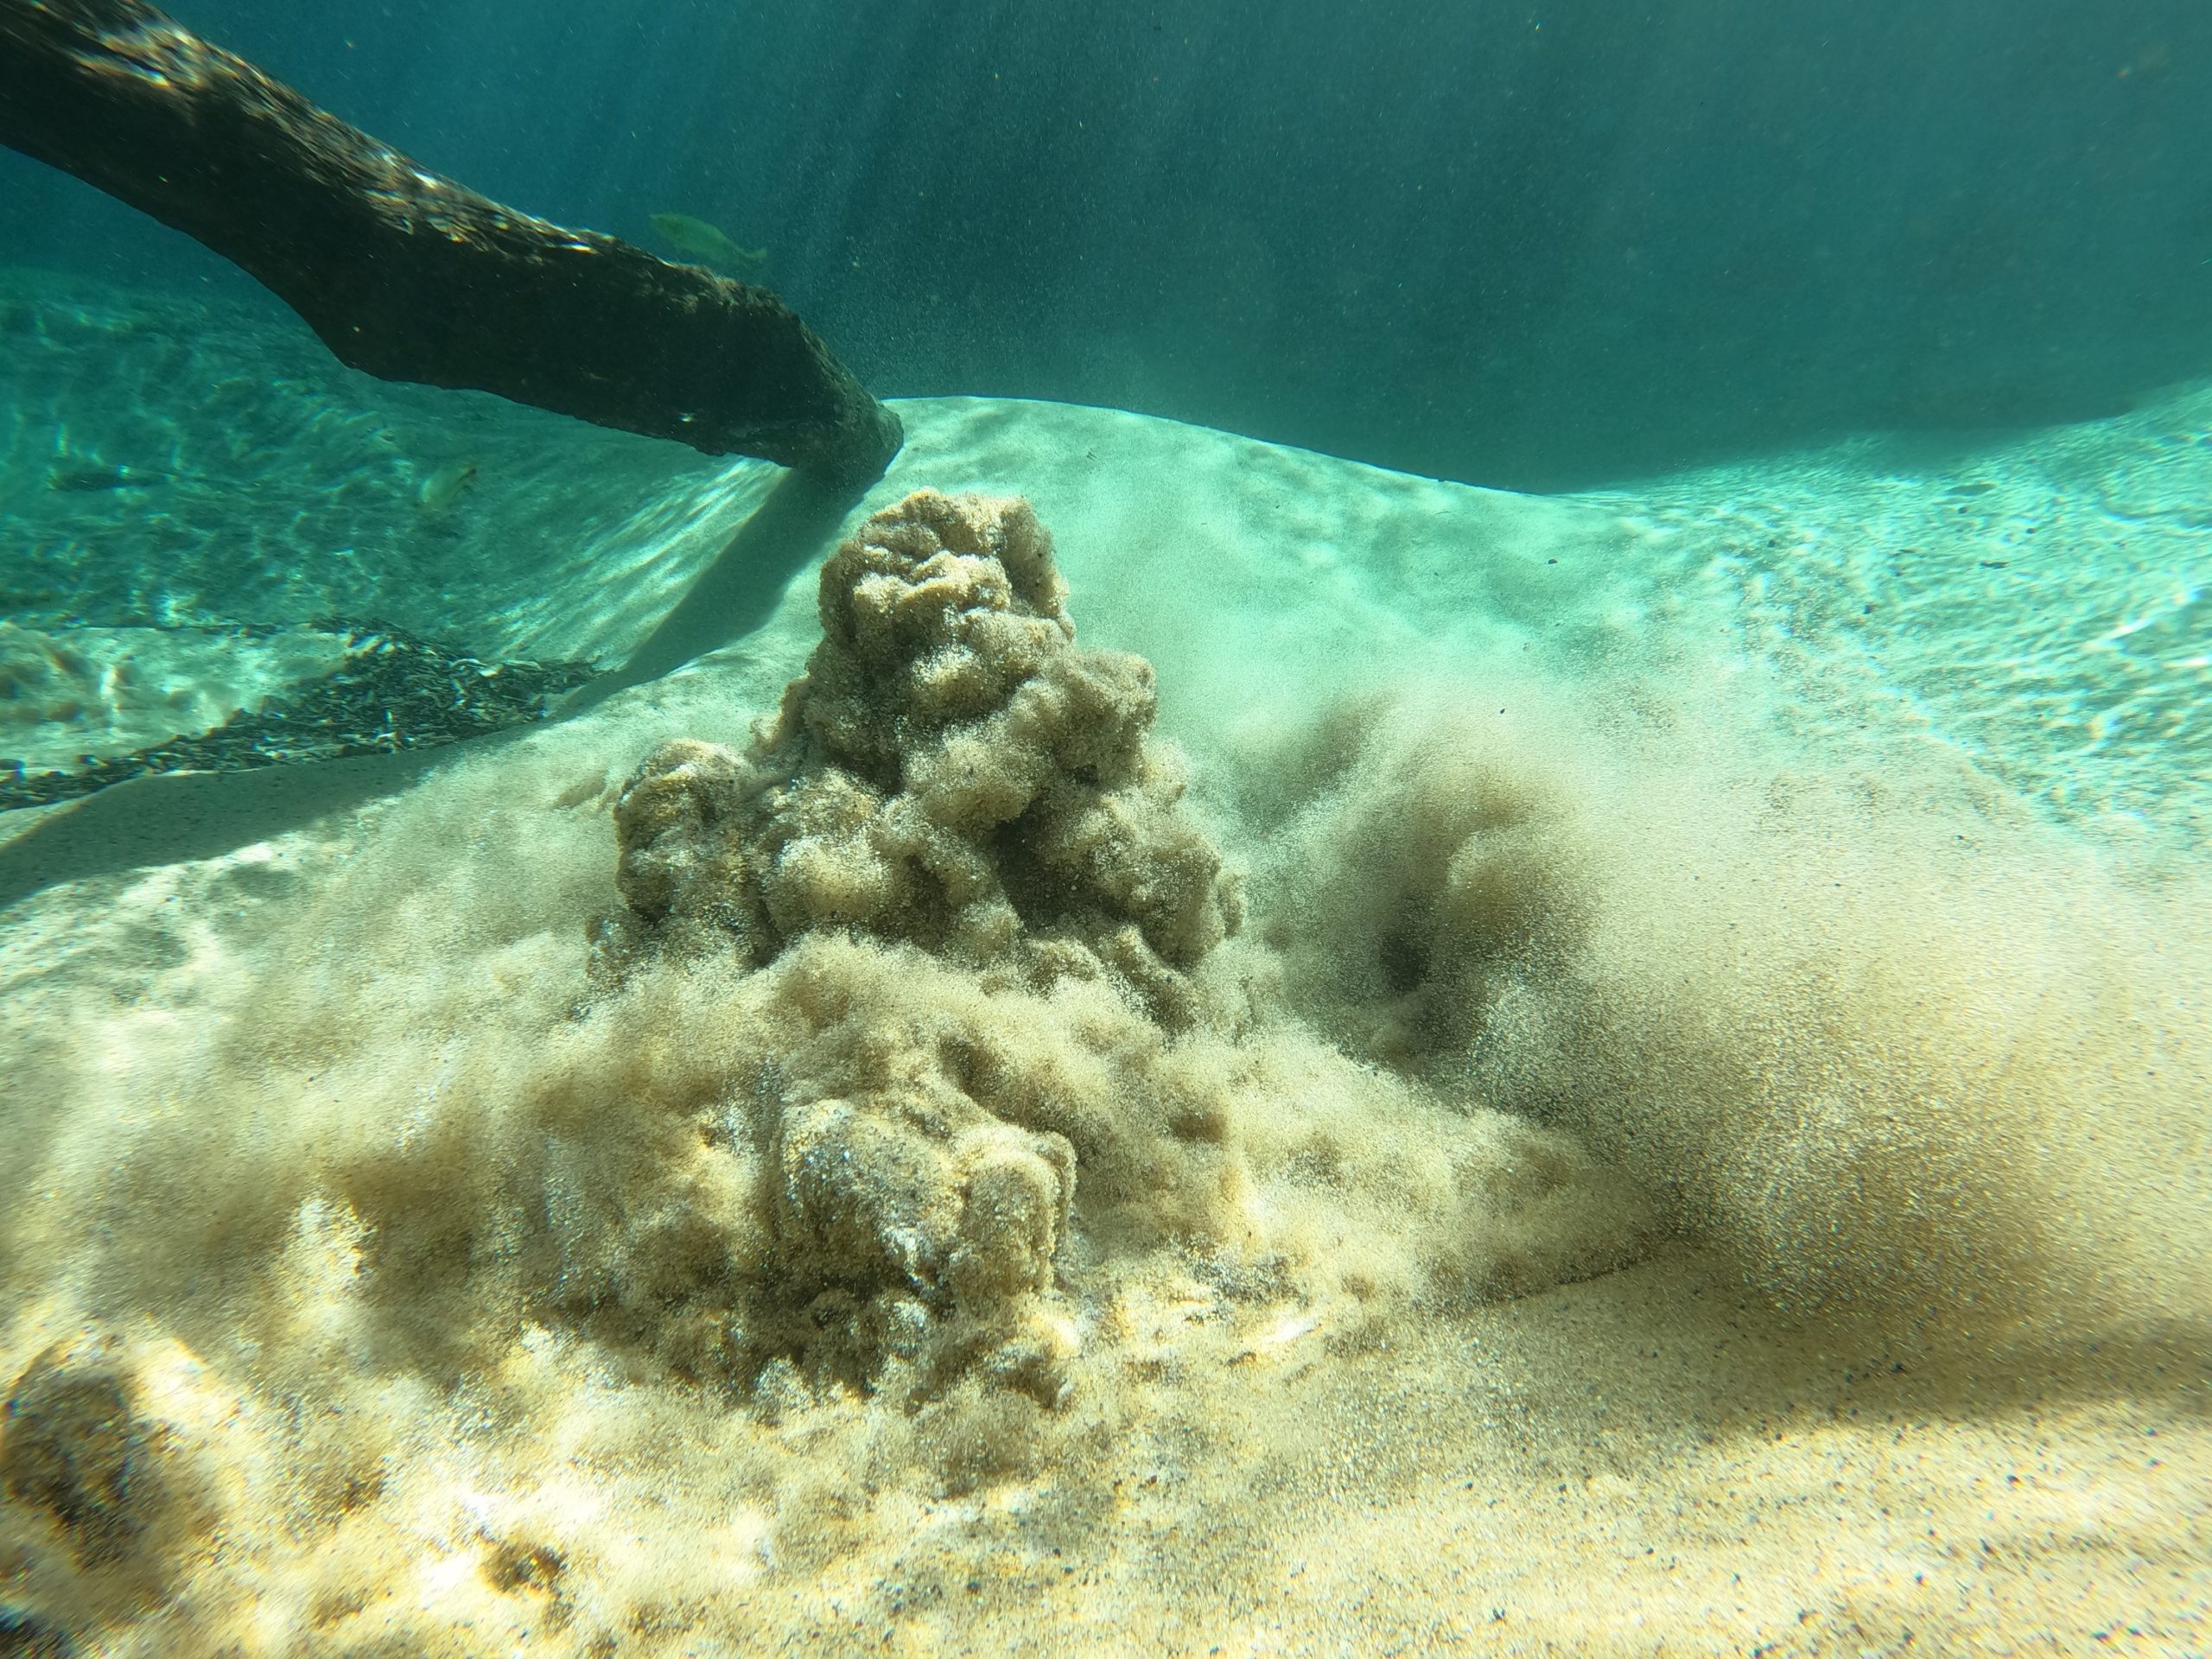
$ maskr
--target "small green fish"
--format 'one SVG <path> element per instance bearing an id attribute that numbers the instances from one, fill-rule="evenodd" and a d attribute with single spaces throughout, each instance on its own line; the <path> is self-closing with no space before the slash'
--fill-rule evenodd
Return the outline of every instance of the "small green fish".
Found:
<path id="1" fill-rule="evenodd" d="M 149 488 L 168 480 L 168 475 L 138 468 L 105 465 L 83 467 L 59 467 L 48 471 L 46 486 L 52 490 L 67 493 L 90 493 L 125 489 Z"/>
<path id="2" fill-rule="evenodd" d="M 473 462 L 451 462 L 432 473 L 423 480 L 416 492 L 417 504 L 427 514 L 442 515 L 450 510 L 478 476 L 478 466 Z"/>
<path id="3" fill-rule="evenodd" d="M 656 232 L 674 248 L 728 274 L 740 275 L 764 264 L 769 256 L 766 249 L 750 250 L 739 245 L 716 226 L 695 217 L 679 213 L 658 213 L 649 217 Z"/>

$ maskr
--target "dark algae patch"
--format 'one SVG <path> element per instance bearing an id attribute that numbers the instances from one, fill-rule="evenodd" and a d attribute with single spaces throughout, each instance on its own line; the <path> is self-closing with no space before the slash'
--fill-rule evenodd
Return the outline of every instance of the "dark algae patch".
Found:
<path id="1" fill-rule="evenodd" d="M 593 677 L 592 665 L 576 662 L 488 661 L 437 644 L 399 628 L 334 620 L 317 627 L 346 637 L 348 654 L 339 669 L 292 693 L 271 698 L 257 709 L 242 709 L 219 727 L 119 756 L 92 759 L 79 770 L 30 772 L 20 760 L 0 760 L 0 810 L 53 804 L 143 776 L 184 771 L 226 772 L 434 747 L 544 718 L 553 699 Z"/>

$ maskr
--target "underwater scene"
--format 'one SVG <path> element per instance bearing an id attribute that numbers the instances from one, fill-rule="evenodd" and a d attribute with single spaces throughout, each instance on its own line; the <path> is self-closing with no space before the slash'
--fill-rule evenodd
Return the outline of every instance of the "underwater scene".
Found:
<path id="1" fill-rule="evenodd" d="M 0 0 L 0 1659 L 144 1656 L 2205 1654 L 2212 1641 L 2212 19 L 2179 3 L 1582 7 L 1147 7 L 550 5 L 527 34 L 487 4 Z"/>

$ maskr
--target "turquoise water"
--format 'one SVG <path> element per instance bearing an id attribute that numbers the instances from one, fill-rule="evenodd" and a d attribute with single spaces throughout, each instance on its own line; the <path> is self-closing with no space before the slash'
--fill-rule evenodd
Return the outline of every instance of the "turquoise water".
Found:
<path id="1" fill-rule="evenodd" d="M 775 286 L 904 423 L 905 446 L 863 494 L 502 400 L 358 374 L 236 270 L 58 174 L 0 155 L 0 1657 L 429 1656 L 2203 1653 L 2212 1637 L 2212 418 L 2205 20 L 2169 5 L 1589 10 L 1192 7 L 1061 14 L 898 6 L 546 8 L 529 31 L 467 3 L 275 12 L 212 0 L 190 20 L 433 166 L 520 207 Z M 33 10 L 0 0 L 0 80 Z"/>

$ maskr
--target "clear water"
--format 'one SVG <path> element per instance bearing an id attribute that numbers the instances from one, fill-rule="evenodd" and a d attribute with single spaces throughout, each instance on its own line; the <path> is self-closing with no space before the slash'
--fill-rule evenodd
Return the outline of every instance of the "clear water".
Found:
<path id="1" fill-rule="evenodd" d="M 1484 10 L 1254 18 L 1227 4 L 1043 22 L 981 11 L 603 11 L 528 33 L 467 6 L 182 18 L 479 189 L 652 245 L 657 212 L 716 224 L 900 412 L 908 442 L 887 475 L 817 544 L 764 562 L 744 537 L 778 470 L 348 370 L 238 274 L 60 176 L 0 156 L 0 1650 L 41 1653 L 1434 1652 L 2197 1652 L 2212 1638 L 2210 1160 L 2212 335 L 2203 329 L 2202 20 L 2147 2 L 2077 14 L 1667 9 L 1609 22 Z M 1158 702 L 1143 767 L 1121 782 L 982 714 L 963 765 L 1055 806 L 963 842 L 1007 883 L 1012 944 L 852 896 L 956 831 L 925 697 L 882 713 L 897 806 L 861 835 L 760 803 L 849 762 L 767 729 L 842 683 L 825 632 L 874 515 L 923 490 L 1026 497 L 1050 533 L 1077 646 L 1146 658 Z M 683 868 L 775 896 L 773 950 L 652 924 L 634 898 L 646 757 L 674 738 L 755 756 L 763 783 L 683 829 Z M 1206 846 L 1230 936 L 1147 978 L 1039 869 L 1153 916 Z M 702 577 L 728 604 L 705 656 L 596 696 Z M 1062 1137 L 1074 1174 L 1019 1284 L 971 1265 L 1022 1209 Z M 774 874 L 739 877 L 734 825 L 766 823 Z M 928 671 L 965 686 L 985 644 Z"/>

